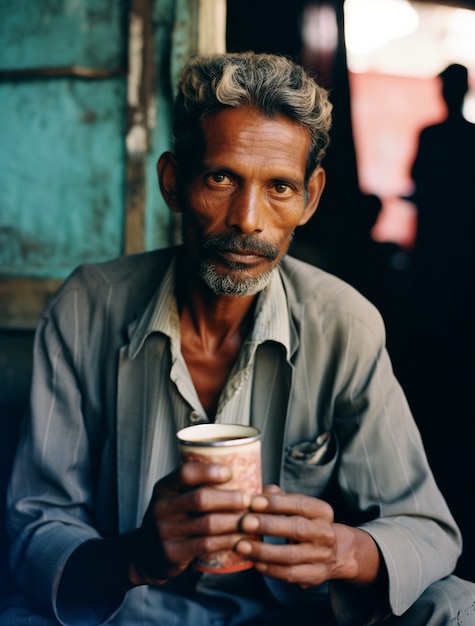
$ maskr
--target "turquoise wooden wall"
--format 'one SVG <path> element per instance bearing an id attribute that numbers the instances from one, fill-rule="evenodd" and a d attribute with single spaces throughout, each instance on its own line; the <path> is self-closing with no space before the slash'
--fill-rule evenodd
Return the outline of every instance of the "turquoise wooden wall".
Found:
<path id="1" fill-rule="evenodd" d="M 47 298 L 77 265 L 168 245 L 176 239 L 173 220 L 159 192 L 154 165 L 160 153 L 170 148 L 170 115 L 174 88 L 181 65 L 196 48 L 197 0 L 0 0 L 0 327 L 31 328 Z"/>
<path id="2" fill-rule="evenodd" d="M 13 276 L 33 276 L 62 278 L 80 263 L 95 260 L 102 260 L 121 254 L 123 234 L 124 169 L 123 165 L 124 85 L 121 79 L 101 81 L 100 88 L 94 83 L 81 80 L 53 79 L 42 81 L 28 81 L 24 84 L 0 85 L 0 141 L 2 146 L 0 153 L 0 263 L 3 273 Z"/>
<path id="3" fill-rule="evenodd" d="M 11 70 L 0 83 L 0 262 L 3 275 L 62 278 L 81 262 L 103 260 L 121 253 L 123 242 L 124 190 L 124 145 L 126 98 L 126 65 L 127 23 L 124 18 L 124 3 L 107 0 L 91 0 L 52 2 L 18 0 L 14 2 L 2 2 L 0 13 L 0 70 Z M 103 70 L 107 78 L 93 79 L 68 75 L 66 68 L 74 66 Z M 55 68 L 57 75 L 34 75 L 34 70 Z"/>

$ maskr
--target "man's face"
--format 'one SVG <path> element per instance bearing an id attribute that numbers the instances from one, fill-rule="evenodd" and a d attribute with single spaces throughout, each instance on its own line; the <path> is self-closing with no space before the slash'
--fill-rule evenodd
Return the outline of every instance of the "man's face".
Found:
<path id="1" fill-rule="evenodd" d="M 319 169 L 310 179 L 308 197 L 305 186 L 305 171 L 310 139 L 307 131 L 295 122 L 283 117 L 270 119 L 253 109 L 226 109 L 209 116 L 202 121 L 204 148 L 194 160 L 190 178 L 181 194 L 183 219 L 183 240 L 193 266 L 211 289 L 217 294 L 251 295 L 261 290 L 267 282 L 271 272 L 278 264 L 288 250 L 294 229 L 308 220 L 316 207 L 324 182 L 323 170 Z"/>

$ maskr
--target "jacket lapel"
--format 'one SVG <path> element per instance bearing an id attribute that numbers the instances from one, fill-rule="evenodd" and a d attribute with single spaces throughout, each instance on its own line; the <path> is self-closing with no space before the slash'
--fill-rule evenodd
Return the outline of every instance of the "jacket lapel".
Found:
<path id="1" fill-rule="evenodd" d="M 254 389 L 252 397 L 251 418 L 251 424 L 260 429 L 262 436 L 262 463 L 263 485 L 272 484 L 280 484 L 288 406 L 293 372 L 292 366 L 287 362 L 283 353 L 283 347 L 271 342 L 267 342 L 260 345 L 257 350 L 253 384 Z"/>
<path id="2" fill-rule="evenodd" d="M 154 364 L 164 356 L 164 351 L 167 344 L 163 337 L 150 335 L 143 347 L 132 360 L 129 356 L 127 344 L 120 351 L 118 378 L 117 417 L 117 476 L 119 523 L 119 532 L 126 532 L 140 525 L 152 494 L 153 487 L 158 477 L 159 458 L 155 439 L 159 386 L 151 383 L 153 379 L 148 373 L 154 371 Z M 175 427 L 171 416 L 161 416 L 161 424 L 160 431 L 165 441 L 173 441 Z"/>

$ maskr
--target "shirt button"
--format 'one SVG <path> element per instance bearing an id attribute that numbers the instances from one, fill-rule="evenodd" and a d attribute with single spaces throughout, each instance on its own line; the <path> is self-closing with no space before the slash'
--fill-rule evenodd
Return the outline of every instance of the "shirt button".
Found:
<path id="1" fill-rule="evenodd" d="M 192 411 L 189 416 L 190 422 L 194 423 L 194 424 L 205 421 L 198 411 Z"/>

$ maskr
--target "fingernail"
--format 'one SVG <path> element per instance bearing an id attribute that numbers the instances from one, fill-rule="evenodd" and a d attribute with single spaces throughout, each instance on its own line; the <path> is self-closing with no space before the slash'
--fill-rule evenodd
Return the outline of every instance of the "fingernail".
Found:
<path id="1" fill-rule="evenodd" d="M 226 480 L 230 479 L 232 475 L 231 470 L 227 466 L 221 465 L 211 465 L 210 469 L 213 475 L 216 479 Z"/>
<path id="2" fill-rule="evenodd" d="M 254 510 L 259 511 L 265 510 L 268 506 L 268 502 L 267 498 L 264 497 L 259 495 L 252 498 L 250 507 Z"/>
<path id="3" fill-rule="evenodd" d="M 259 527 L 259 522 L 258 518 L 250 514 L 246 514 L 242 519 L 241 524 L 242 529 L 247 532 L 255 532 Z"/>
<path id="4" fill-rule="evenodd" d="M 250 554 L 252 550 L 252 546 L 249 542 L 245 540 L 241 540 L 236 544 L 235 549 L 238 553 L 245 555 L 246 555 Z"/>
<path id="5" fill-rule="evenodd" d="M 251 494 L 243 493 L 243 508 L 247 508 L 246 509 L 250 508 L 252 497 L 249 495 Z"/>

